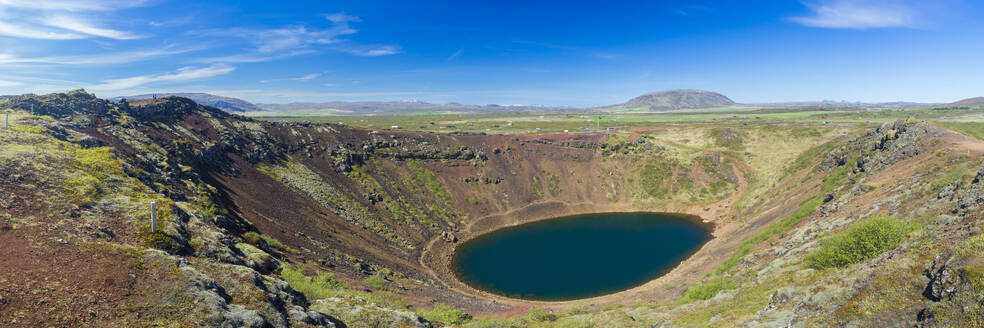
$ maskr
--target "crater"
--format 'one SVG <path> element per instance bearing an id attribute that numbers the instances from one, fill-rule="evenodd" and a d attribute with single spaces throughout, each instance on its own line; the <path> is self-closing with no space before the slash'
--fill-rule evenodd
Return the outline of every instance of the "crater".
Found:
<path id="1" fill-rule="evenodd" d="M 712 227 L 695 216 L 669 213 L 596 213 L 548 219 L 501 229 L 473 238 L 458 246 L 451 261 L 452 270 L 458 279 L 476 289 L 507 297 L 540 301 L 565 301 L 605 295 L 633 288 L 666 274 L 682 261 L 689 257 L 711 238 Z"/>

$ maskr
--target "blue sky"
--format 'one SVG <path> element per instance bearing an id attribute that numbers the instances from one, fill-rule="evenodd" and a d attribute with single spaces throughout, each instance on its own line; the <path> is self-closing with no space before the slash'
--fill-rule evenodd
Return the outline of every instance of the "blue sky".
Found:
<path id="1" fill-rule="evenodd" d="M 306 101 L 416 100 L 443 102 L 589 106 L 619 103 L 642 93 L 664 89 L 693 88 L 718 91 L 740 102 L 817 100 L 945 102 L 984 94 L 984 21 L 984 5 L 968 0 L 912 1 L 857 0 L 761 1 L 368 1 L 236 1 L 0 0 L 0 94 L 43 93 L 84 88 L 102 97 L 157 92 L 208 92 L 263 103 Z"/>

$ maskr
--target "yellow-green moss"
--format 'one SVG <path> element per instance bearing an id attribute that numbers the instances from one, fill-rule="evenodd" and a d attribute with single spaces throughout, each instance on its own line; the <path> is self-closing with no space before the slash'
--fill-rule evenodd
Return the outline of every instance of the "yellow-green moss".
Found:
<path id="1" fill-rule="evenodd" d="M 16 131 L 20 132 L 37 134 L 41 134 L 44 132 L 44 128 L 40 127 L 41 126 L 29 125 L 15 125 L 10 127 L 10 129 Z"/>
<path id="2" fill-rule="evenodd" d="M 445 304 L 443 303 L 436 303 L 432 309 L 428 310 L 418 311 L 418 314 L 425 319 L 429 321 L 455 325 L 461 324 L 471 319 L 471 316 L 461 310 Z"/>

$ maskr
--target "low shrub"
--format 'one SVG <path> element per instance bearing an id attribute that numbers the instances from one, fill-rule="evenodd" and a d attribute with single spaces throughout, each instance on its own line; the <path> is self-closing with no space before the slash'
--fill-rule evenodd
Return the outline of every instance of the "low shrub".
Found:
<path id="1" fill-rule="evenodd" d="M 313 277 L 306 276 L 300 268 L 292 268 L 288 266 L 283 266 L 281 273 L 281 277 L 295 290 L 303 294 L 310 300 L 324 299 L 335 295 L 346 286 L 343 283 L 335 279 L 331 273 L 320 273 Z"/>
<path id="2" fill-rule="evenodd" d="M 543 196 L 544 194 L 541 184 L 538 177 L 535 175 L 533 175 L 531 181 L 531 185 L 534 192 L 537 196 L 539 198 Z"/>
<path id="3" fill-rule="evenodd" d="M 904 239 L 908 233 L 912 230 L 910 226 L 892 217 L 878 216 L 853 225 L 846 231 L 821 241 L 819 248 L 807 257 L 807 263 L 809 267 L 819 269 L 835 267 L 842 268 L 877 256 L 885 252 L 896 248 Z"/>
<path id="4" fill-rule="evenodd" d="M 371 276 L 364 279 L 363 282 L 377 290 L 381 290 L 385 289 L 385 285 L 387 281 L 382 275 L 377 274 Z"/>
<path id="5" fill-rule="evenodd" d="M 717 277 L 703 284 L 689 288 L 684 297 L 678 300 L 678 303 L 684 304 L 699 300 L 705 300 L 710 299 L 717 295 L 722 290 L 737 288 L 737 282 L 729 278 L 723 277 Z"/>
<path id="6" fill-rule="evenodd" d="M 535 307 L 531 307 L 528 311 L 527 318 L 528 320 L 536 322 L 549 322 L 557 320 L 558 316 L 556 314 L 548 312 L 544 309 Z"/>
<path id="7" fill-rule="evenodd" d="M 458 309 L 442 303 L 436 303 L 431 310 L 419 311 L 420 316 L 429 321 L 439 322 L 445 324 L 459 325 L 471 319 L 471 316 L 464 312 Z"/>
<path id="8" fill-rule="evenodd" d="M 547 183 L 548 187 L 548 190 L 552 196 L 558 195 L 562 190 L 560 187 L 560 182 L 559 177 L 555 174 L 551 173 L 547 173 L 546 178 Z"/>
<path id="9" fill-rule="evenodd" d="M 243 234 L 243 237 L 246 242 L 250 244 L 257 245 L 261 239 L 259 233 L 251 231 L 250 231 Z"/>
<path id="10" fill-rule="evenodd" d="M 255 246 L 260 246 L 260 240 L 263 240 L 269 247 L 282 250 L 287 250 L 287 248 L 277 239 L 267 235 L 258 233 L 256 232 L 250 231 L 243 234 L 243 237 L 246 242 Z"/>

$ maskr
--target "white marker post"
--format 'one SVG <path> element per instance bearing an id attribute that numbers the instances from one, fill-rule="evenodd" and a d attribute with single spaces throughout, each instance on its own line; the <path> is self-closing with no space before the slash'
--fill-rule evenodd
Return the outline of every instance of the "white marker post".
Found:
<path id="1" fill-rule="evenodd" d="M 9 127 L 9 112 L 6 112 L 5 115 L 4 125 L 4 129 L 8 129 Z"/>
<path id="2" fill-rule="evenodd" d="M 150 213 L 151 219 L 151 231 L 152 233 L 156 232 L 157 217 L 156 212 L 156 201 L 151 201 L 150 205 L 151 215 Z"/>

